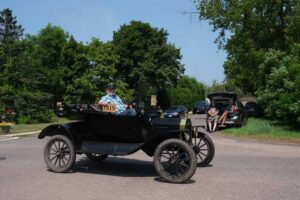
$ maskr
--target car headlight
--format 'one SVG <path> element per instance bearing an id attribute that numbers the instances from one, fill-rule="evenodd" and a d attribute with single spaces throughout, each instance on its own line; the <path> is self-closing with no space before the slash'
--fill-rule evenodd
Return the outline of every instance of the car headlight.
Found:
<path id="1" fill-rule="evenodd" d="M 178 112 L 174 112 L 173 115 L 178 115 L 179 113 Z"/>

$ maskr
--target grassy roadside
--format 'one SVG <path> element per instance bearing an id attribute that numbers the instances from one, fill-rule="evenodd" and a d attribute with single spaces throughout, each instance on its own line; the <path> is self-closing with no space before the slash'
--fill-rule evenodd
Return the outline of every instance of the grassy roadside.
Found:
<path id="1" fill-rule="evenodd" d="M 72 121 L 66 118 L 55 118 L 54 117 L 53 122 L 49 123 L 45 123 L 31 124 L 18 124 L 12 127 L 10 130 L 9 134 L 28 132 L 37 131 L 41 130 L 46 127 L 52 124 L 61 124 L 66 123 Z M 3 135 L 8 133 L 3 133 L 0 129 L 0 135 Z"/>
<path id="2" fill-rule="evenodd" d="M 259 140 L 261 141 L 282 142 L 293 143 L 300 144 L 300 131 L 294 130 L 287 126 L 279 125 L 275 125 L 271 122 L 267 120 L 263 119 L 259 119 L 251 118 L 248 121 L 247 125 L 243 126 L 240 128 L 231 128 L 225 129 L 220 132 L 221 135 L 226 136 L 231 136 L 243 138 Z"/>

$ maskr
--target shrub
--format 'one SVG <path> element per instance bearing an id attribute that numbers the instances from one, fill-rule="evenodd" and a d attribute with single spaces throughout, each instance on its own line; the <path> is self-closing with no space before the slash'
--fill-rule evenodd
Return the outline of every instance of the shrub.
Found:
<path id="1" fill-rule="evenodd" d="M 48 110 L 44 110 L 46 111 L 39 111 L 33 112 L 28 115 L 26 115 L 22 114 L 18 116 L 18 123 L 23 124 L 41 123 L 53 122 L 52 121 L 52 120 L 55 115 L 52 111 Z"/>
<path id="2" fill-rule="evenodd" d="M 277 66 L 273 66 L 271 69 L 271 73 L 267 76 L 266 86 L 261 88 L 257 93 L 258 97 L 258 101 L 266 108 L 267 113 L 271 118 L 280 120 L 289 121 L 292 123 L 298 123 L 300 126 L 300 119 L 299 121 L 300 111 L 300 59 L 298 56 L 291 54 L 284 57 L 279 61 Z M 276 53 L 270 52 L 270 56 Z"/>

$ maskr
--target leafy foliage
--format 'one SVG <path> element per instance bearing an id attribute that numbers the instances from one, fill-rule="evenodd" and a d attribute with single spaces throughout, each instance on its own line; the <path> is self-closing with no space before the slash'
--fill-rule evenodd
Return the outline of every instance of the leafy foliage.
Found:
<path id="1" fill-rule="evenodd" d="M 173 45 L 168 43 L 167 40 L 168 33 L 163 29 L 153 28 L 148 23 L 144 23 L 137 21 L 133 21 L 128 25 L 122 25 L 118 31 L 114 32 L 112 43 L 119 60 L 116 64 L 117 74 L 117 78 L 127 83 L 129 87 L 135 89 L 135 95 L 139 100 L 148 101 L 151 94 L 156 94 L 162 87 L 174 85 L 179 77 L 184 71 L 183 65 L 180 62 L 181 57 L 180 50 Z"/>
<path id="2" fill-rule="evenodd" d="M 259 101 L 266 107 L 266 110 L 272 118 L 277 118 L 288 121 L 300 123 L 300 83 L 300 54 L 296 55 L 283 55 L 283 53 L 273 51 L 266 55 L 266 60 L 263 64 L 263 66 L 268 65 L 271 63 L 274 64 L 274 60 L 278 60 L 275 66 L 271 69 L 271 73 L 267 76 L 266 87 L 260 89 L 257 93 L 259 97 Z M 299 46 L 296 46 L 294 52 L 299 50 Z"/>
<path id="3" fill-rule="evenodd" d="M 300 1 L 296 0 L 282 0 L 278 1 L 260 0 L 195 0 L 201 20 L 208 20 L 212 26 L 214 31 L 219 31 L 219 35 L 216 40 L 220 48 L 224 48 L 228 54 L 227 60 L 223 63 L 227 81 L 226 85 L 235 86 L 242 89 L 243 93 L 257 94 L 259 99 L 265 106 L 270 115 L 274 118 L 283 119 L 294 121 L 299 117 L 298 103 L 299 95 L 298 86 L 299 52 L 300 36 L 299 32 L 300 26 Z"/>
<path id="4" fill-rule="evenodd" d="M 9 9 L 5 9 L 1 11 L 0 12 L 0 42 L 2 49 L 4 52 L 4 57 L 1 58 L 4 59 L 0 61 L 0 66 L 5 64 L 5 61 L 10 58 L 14 56 L 14 52 L 15 54 L 18 49 L 15 45 L 15 42 L 23 36 L 23 32 L 24 30 L 21 25 L 18 25 L 17 22 L 16 17 L 14 17 L 11 10 Z M 1 70 L 2 66 L 0 69 Z"/>
<path id="5" fill-rule="evenodd" d="M 2 48 L 0 66 L 1 71 L 0 76 L 1 81 L 0 88 L 0 105 L 2 108 L 7 107 L 11 107 L 16 111 L 18 115 L 27 115 L 36 116 L 38 112 L 42 116 L 48 109 L 50 100 L 52 95 L 39 90 L 43 79 L 40 69 L 35 67 L 35 59 L 32 58 L 32 51 L 33 49 L 32 38 L 28 36 L 22 39 L 23 31 L 22 26 L 17 24 L 16 17 L 12 17 L 12 11 L 8 9 L 4 9 L 0 14 L 0 45 Z M 35 121 L 47 121 L 40 117 L 35 117 Z"/>
<path id="6" fill-rule="evenodd" d="M 16 111 L 19 123 L 50 122 L 53 115 L 52 111 L 59 100 L 65 103 L 96 103 L 103 94 L 108 83 L 115 83 L 117 87 L 117 93 L 126 103 L 134 99 L 149 104 L 150 95 L 155 95 L 164 90 L 169 99 L 177 98 L 177 101 L 168 102 L 168 104 L 184 104 L 190 107 L 193 103 L 204 95 L 203 85 L 198 83 L 195 79 L 184 76 L 180 78 L 184 71 L 184 66 L 180 63 L 181 55 L 180 50 L 175 45 L 168 42 L 168 34 L 166 30 L 152 27 L 147 23 L 135 21 L 123 25 L 114 33 L 112 41 L 103 42 L 96 38 L 85 44 L 76 41 L 74 37 L 66 32 L 60 27 L 48 24 L 35 35 L 23 35 L 24 30 L 13 15 L 11 9 L 4 9 L 0 14 L 0 108 L 9 107 Z"/>
<path id="7" fill-rule="evenodd" d="M 295 42 L 299 42 L 300 38 L 296 27 L 300 28 L 299 19 L 299 1 L 295 0 L 270 1 L 266 0 L 252 1 L 254 0 L 218 0 L 214 1 L 208 0 L 200 0 L 195 2 L 198 8 L 201 20 L 208 20 L 213 27 L 214 31 L 220 31 L 217 40 L 220 46 L 224 48 L 228 52 L 228 56 L 227 60 L 224 64 L 225 73 L 229 82 L 233 85 L 241 88 L 246 92 L 255 92 L 264 82 L 264 73 L 257 77 L 258 66 L 263 62 L 265 53 L 270 49 L 276 49 L 282 51 L 287 51 Z M 229 36 L 226 37 L 226 33 L 230 33 Z"/>
<path id="8" fill-rule="evenodd" d="M 203 84 L 199 83 L 195 78 L 191 78 L 187 76 L 182 76 L 178 81 L 176 86 L 174 87 L 170 87 L 166 89 L 166 93 L 164 96 L 162 93 L 160 97 L 159 95 L 159 103 L 165 108 L 171 105 L 182 105 L 186 106 L 189 110 L 191 110 L 195 102 L 200 100 L 204 100 L 205 90 Z M 163 102 L 167 100 L 168 102 Z"/>

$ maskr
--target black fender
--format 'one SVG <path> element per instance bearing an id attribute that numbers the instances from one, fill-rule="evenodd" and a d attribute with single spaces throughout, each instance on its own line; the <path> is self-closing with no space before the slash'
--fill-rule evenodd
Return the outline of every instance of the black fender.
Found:
<path id="1" fill-rule="evenodd" d="M 38 139 L 42 139 L 46 137 L 47 136 L 52 136 L 60 134 L 63 134 L 64 135 L 62 131 L 61 125 L 52 125 L 48 126 L 42 130 L 38 136 Z"/>
<path id="2" fill-rule="evenodd" d="M 64 125 L 59 125 L 55 124 L 57 125 L 51 125 L 43 129 L 39 135 L 38 134 L 38 139 L 42 139 L 48 136 L 50 137 L 56 135 L 63 135 L 71 139 L 71 140 L 74 144 L 76 149 L 80 148 L 82 143 L 82 140 L 79 134 L 75 130 L 70 127 L 72 126 Z"/>

